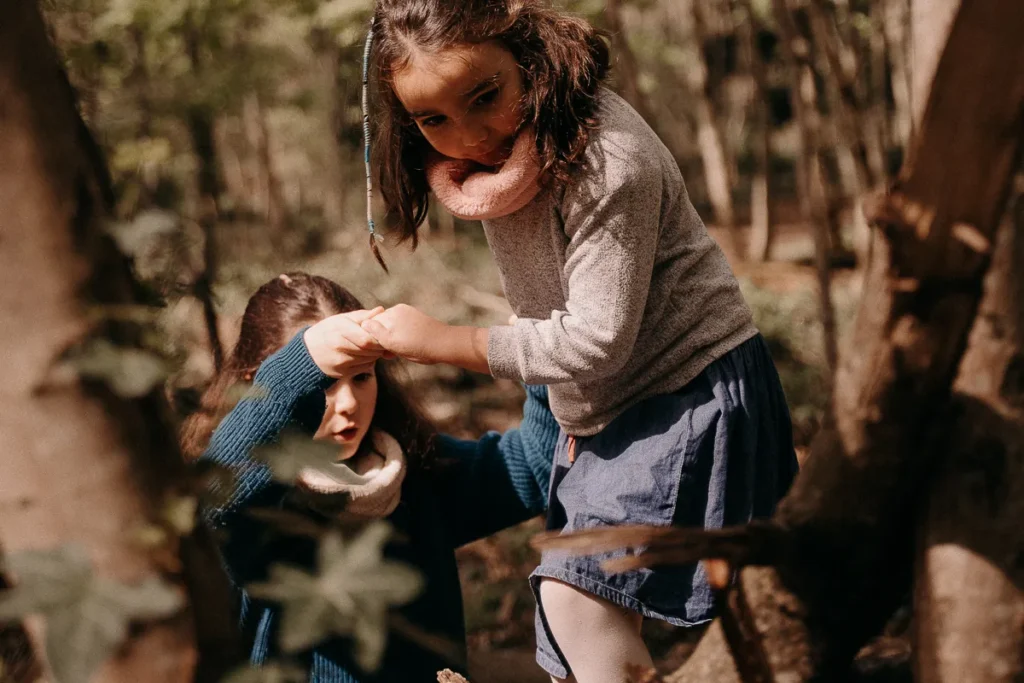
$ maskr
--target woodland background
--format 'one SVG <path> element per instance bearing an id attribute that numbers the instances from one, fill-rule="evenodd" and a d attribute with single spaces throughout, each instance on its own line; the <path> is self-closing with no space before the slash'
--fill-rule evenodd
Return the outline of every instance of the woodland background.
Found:
<path id="1" fill-rule="evenodd" d="M 776 359 L 793 413 L 798 453 L 806 461 L 815 435 L 840 433 L 831 450 L 855 454 L 945 443 L 933 427 L 953 419 L 944 407 L 973 326 L 985 272 L 1020 272 L 1017 162 L 1024 60 L 1007 36 L 1024 29 L 1021 10 L 1008 1 L 980 0 L 957 19 L 967 28 L 946 68 L 947 90 L 930 90 L 959 3 L 952 0 L 570 0 L 562 4 L 610 32 L 614 58 L 613 86 L 646 118 L 678 160 L 693 201 L 730 259 Z M 110 345 L 94 344 L 69 355 L 72 369 L 115 390 L 97 409 L 117 415 L 122 400 L 164 426 L 187 414 L 234 338 L 245 301 L 259 284 L 286 270 L 305 270 L 334 278 L 354 291 L 366 305 L 408 302 L 450 323 L 503 323 L 509 312 L 480 228 L 433 207 L 420 248 L 385 246 L 390 275 L 379 269 L 367 247 L 359 102 L 361 54 L 371 3 L 353 0 L 40 0 L 46 34 L 36 30 L 34 2 L 6 0 L 0 25 L 0 93 L 37 92 L 40 117 L 28 134 L 0 107 L 0 149 L 51 136 L 50 175 L 85 167 L 84 180 L 33 179 L 13 153 L 0 163 L 0 203 L 16 222 L 35 182 L 52 182 L 73 212 L 50 218 L 78 239 L 69 253 L 88 253 Z M 532 662 L 533 603 L 525 578 L 537 558 L 527 540 L 542 527 L 537 520 L 462 549 L 460 555 L 475 682 L 546 680 Z M 516 385 L 449 368 L 407 366 L 405 377 L 440 428 L 463 437 L 512 426 L 520 419 L 522 392 Z M 987 428 L 988 412 L 969 423 L 992 435 L 1019 422 L 1024 381 L 1016 317 L 1020 275 L 1007 276 L 996 302 L 1008 351 L 976 361 L 979 396 L 995 385 L 1000 428 Z M 892 497 L 855 523 L 820 508 L 796 517 L 830 533 L 826 560 L 800 556 L 804 574 L 819 564 L 836 592 L 850 588 L 833 547 L 872 536 L 895 498 L 917 505 L 922 469 L 900 463 L 879 490 Z M 909 681 L 911 613 L 910 583 L 879 576 L 898 596 L 862 622 L 884 635 L 861 653 L 859 672 Z M 10 512 L 46 486 L 36 463 L 3 472 L 4 549 L 39 549 L 77 535 L 28 512 Z M 992 541 L 1009 562 L 1001 574 L 1014 588 L 999 598 L 1001 624 L 1016 624 L 998 671 L 925 680 L 1022 680 L 1023 671 L 1020 531 Z M 31 269 L 31 251 L 9 252 L 5 306 L 10 326 L 34 319 L 25 302 L 36 291 L 44 308 L 49 278 L 75 277 L 72 262 Z M 963 452 L 990 454 L 970 482 L 1004 501 L 1021 488 L 1020 447 L 969 444 Z M 679 670 L 703 633 L 646 625 L 662 674 Z M 97 213 L 120 251 L 135 261 L 131 285 L 103 280 L 118 267 L 93 247 Z M 912 522 L 929 514 L 922 504 L 900 511 L 903 536 L 888 539 L 909 558 L 892 572 L 909 575 L 921 536 Z M 836 664 L 832 643 L 865 643 L 826 624 L 823 644 L 801 651 L 815 665 L 795 681 Z M 975 294 L 959 313 L 933 316 L 899 293 L 926 294 L 931 311 L 962 285 Z M 26 339 L 66 339 L 97 322 L 79 311 L 77 324 L 58 322 Z M 907 344 L 901 363 L 876 363 L 866 334 L 882 337 L 889 352 Z M 9 419 L 3 449 L 33 450 L 17 432 L 32 420 Z M 54 113 L 67 105 L 72 91 L 91 144 L 84 144 L 76 117 Z M 52 82 L 48 36 L 71 84 Z M 188 577 L 192 539 L 171 564 Z M 161 611 L 152 592 L 133 617 Z M 25 363 L 13 336 L 3 362 Z M 871 320 L 870 312 L 904 306 L 906 314 Z M 838 484 L 831 475 L 813 481 L 820 492 Z M 966 247 L 981 260 L 963 259 L 948 243 Z M 859 438 L 843 419 L 868 421 Z M 162 475 L 183 482 L 181 470 L 166 464 Z M 8 662 L 10 680 L 33 680 Z M 886 394 L 887 380 L 913 408 Z M 90 555 L 102 568 L 106 551 L 90 547 Z M 915 148 L 929 164 L 907 165 Z M 917 241 L 901 247 L 898 236 L 910 231 Z M 814 600 L 796 590 L 812 618 Z M 906 190 L 921 186 L 934 205 Z M 161 427 L 132 438 L 157 440 Z M 993 516 L 1009 514 L 986 497 Z M 181 516 L 191 509 L 180 485 Z"/>

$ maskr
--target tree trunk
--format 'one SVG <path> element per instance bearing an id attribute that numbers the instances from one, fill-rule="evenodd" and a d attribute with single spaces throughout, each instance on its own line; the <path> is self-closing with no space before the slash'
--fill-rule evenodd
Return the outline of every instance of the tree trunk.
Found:
<path id="1" fill-rule="evenodd" d="M 804 198 L 801 204 L 806 222 L 812 227 L 815 246 L 815 261 L 818 279 L 819 308 L 823 331 L 823 347 L 827 366 L 830 395 L 838 363 L 838 343 L 831 294 L 831 258 L 833 237 L 836 233 L 835 214 L 830 208 L 827 174 L 823 166 L 823 148 L 821 118 L 817 105 L 817 94 L 808 41 L 800 32 L 793 19 L 787 0 L 773 0 L 773 11 L 780 30 L 782 48 L 788 71 L 792 75 L 791 96 L 797 123 L 801 136 L 801 153 L 797 163 L 801 166 L 798 175 L 802 180 L 800 191 Z"/>
<path id="2" fill-rule="evenodd" d="M 705 171 L 706 185 L 717 223 L 728 230 L 735 242 L 735 218 L 731 192 L 732 178 L 722 133 L 718 126 L 713 104 L 709 91 L 709 74 L 703 47 L 705 43 L 706 33 L 699 0 L 689 0 L 691 10 L 696 50 L 688 76 L 691 91 L 694 97 L 693 105 L 697 127 L 697 141 Z M 738 256 L 743 253 L 737 250 Z"/>
<path id="3" fill-rule="evenodd" d="M 834 428 L 819 434 L 807 463 L 774 518 L 791 540 L 777 551 L 777 566 L 742 568 L 728 608 L 673 680 L 739 683 L 739 667 L 747 672 L 742 680 L 811 681 L 842 675 L 856 651 L 877 632 L 909 589 L 916 520 L 935 453 L 949 442 L 946 419 L 936 419 L 949 404 L 951 389 L 980 303 L 982 280 L 990 262 L 987 246 L 993 239 L 1021 153 L 1020 113 L 1024 104 L 1024 45 L 1016 30 L 1024 21 L 1024 6 L 1017 0 L 973 0 L 962 5 L 941 58 L 918 139 L 893 192 L 880 207 L 876 258 L 872 259 L 853 337 L 838 374 Z M 1014 397 L 1020 397 L 1020 355 L 1008 357 L 1003 382 Z M 1006 513 L 1011 512 L 1015 490 L 996 486 L 998 496 L 1007 495 Z M 1019 469 L 1020 450 L 1004 454 Z M 724 628 L 739 621 L 748 630 Z"/>
<path id="4" fill-rule="evenodd" d="M 67 349 L 89 338 L 101 337 L 131 347 L 139 332 L 123 323 L 96 323 L 96 313 L 105 307 L 135 304 L 136 295 L 127 264 L 102 228 L 113 198 L 101 155 L 75 109 L 74 96 L 52 49 L 36 2 L 14 0 L 0 4 L 0 207 L 0 231 L 4 245 L 0 252 L 0 315 L 6 323 L 0 331 L 0 356 L 5 359 L 6 377 L 0 389 L 0 540 L 6 553 L 48 549 L 73 541 L 87 549 L 99 576 L 129 583 L 159 577 L 177 586 L 187 585 L 204 600 L 192 600 L 192 608 L 168 619 L 134 625 L 127 640 L 92 679 L 111 683 L 216 681 L 237 661 L 240 650 L 230 609 L 228 586 L 209 538 L 201 529 L 180 543 L 181 565 L 171 570 L 165 561 L 179 557 L 178 536 L 169 533 L 158 547 L 145 548 L 133 533 L 151 524 L 166 529 L 160 515 L 170 496 L 185 494 L 190 486 L 159 391 L 131 400 L 114 394 L 105 384 L 55 374 L 54 366 Z M 196 636 L 204 650 L 197 667 Z"/>
<path id="5" fill-rule="evenodd" d="M 921 683 L 1011 683 L 1024 678 L 1024 529 L 1020 526 L 1024 515 L 1024 319 L 1020 302 L 1024 300 L 1024 195 L 1017 198 L 1015 215 L 1004 223 L 993 251 L 993 263 L 981 309 L 955 384 L 953 435 L 929 494 L 915 578 L 915 617 L 916 669 Z"/>
<path id="6" fill-rule="evenodd" d="M 806 5 L 814 43 L 825 54 L 823 74 L 836 132 L 835 147 L 844 188 L 849 203 L 854 209 L 852 213 L 852 239 L 859 264 L 866 265 L 869 255 L 870 231 L 860 205 L 864 192 L 879 182 L 868 165 L 864 151 L 878 146 L 879 142 L 872 139 L 874 132 L 867 129 L 864 121 L 862 97 L 858 91 L 856 79 L 858 69 L 855 63 L 851 69 L 845 65 L 842 54 L 852 54 L 852 46 L 844 44 L 824 6 L 823 0 L 812 0 Z M 874 156 L 881 156 L 876 150 Z M 848 57 L 847 62 L 854 58 Z"/>
<path id="7" fill-rule="evenodd" d="M 745 68 L 754 84 L 750 122 L 754 164 L 751 182 L 751 213 L 749 237 L 747 247 L 747 257 L 754 262 L 768 261 L 774 235 L 774 221 L 772 213 L 771 168 L 771 125 L 768 98 L 768 87 L 764 64 L 757 47 L 756 36 L 760 26 L 749 0 L 740 0 L 741 18 L 737 25 L 741 53 Z"/>
<path id="8" fill-rule="evenodd" d="M 245 100 L 243 107 L 244 124 L 248 141 L 256 155 L 259 178 L 259 188 L 261 196 L 259 204 L 263 210 L 265 219 L 275 240 L 279 241 L 281 234 L 286 229 L 286 208 L 280 181 L 274 169 L 269 129 L 264 108 L 257 93 L 251 93 Z"/>
<path id="9" fill-rule="evenodd" d="M 1024 308 L 1024 184 L 1020 182 L 1012 208 L 989 252 L 992 264 L 978 318 L 956 380 L 953 437 L 931 490 L 921 534 L 915 580 L 916 671 L 923 683 L 1009 683 L 1024 679 L 1024 530 L 1020 523 L 1024 516 Z M 915 34 L 928 33 L 942 41 L 948 30 L 946 19 L 958 6 L 958 0 L 931 1 L 928 14 L 917 13 L 914 20 L 933 24 L 929 27 L 915 27 Z M 937 58 L 917 50 L 914 57 L 924 63 L 914 72 L 926 78 Z M 925 104 L 915 103 L 915 111 L 923 111 Z M 942 44 L 933 39 L 930 43 L 935 50 Z"/>
<path id="10" fill-rule="evenodd" d="M 206 102 L 193 102 L 186 113 L 186 122 L 197 163 L 196 187 L 197 195 L 197 221 L 204 236 L 204 268 L 193 286 L 194 294 L 202 305 L 207 334 L 215 369 L 219 372 L 223 365 L 223 349 L 220 339 L 216 309 L 213 301 L 212 288 L 216 278 L 217 261 L 215 232 L 219 216 L 218 203 L 221 191 L 214 134 L 214 119 L 212 110 Z M 185 23 L 185 42 L 193 73 L 198 81 L 203 71 L 199 30 L 191 9 Z"/>
<path id="11" fill-rule="evenodd" d="M 314 29 L 310 35 L 311 49 L 316 57 L 318 86 L 322 92 L 328 93 L 328 107 L 320 121 L 323 134 L 328 135 L 332 148 L 323 155 L 325 182 L 319 184 L 322 189 L 322 209 L 325 222 L 330 230 L 341 231 L 345 226 L 345 207 L 347 198 L 345 170 L 343 162 L 348 152 L 341 143 L 339 135 L 344 119 L 344 108 L 348 95 L 345 91 L 346 84 L 339 78 L 341 55 L 335 36 L 325 29 Z"/>
<path id="12" fill-rule="evenodd" d="M 910 0 L 878 0 L 882 3 L 881 13 L 888 58 L 891 68 L 891 84 L 894 102 L 894 142 L 905 149 L 908 148 L 914 130 L 911 101 L 911 79 L 909 41 L 910 11 Z"/>
<path id="13" fill-rule="evenodd" d="M 909 0 L 910 59 L 909 68 L 910 90 L 910 113 L 915 123 L 921 121 L 945 40 L 960 4 L 959 0 Z"/>
<path id="14" fill-rule="evenodd" d="M 621 0 L 606 0 L 604 16 L 612 40 L 612 51 L 616 58 L 617 63 L 614 69 L 623 98 L 654 128 L 656 121 L 652 114 L 646 98 L 639 87 L 639 67 L 628 41 L 628 37 L 623 25 L 621 14 Z"/>

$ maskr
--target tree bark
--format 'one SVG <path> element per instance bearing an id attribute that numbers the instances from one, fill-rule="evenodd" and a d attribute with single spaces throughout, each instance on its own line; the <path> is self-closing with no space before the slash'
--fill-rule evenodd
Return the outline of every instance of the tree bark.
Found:
<path id="1" fill-rule="evenodd" d="M 951 440 L 933 484 L 921 534 L 915 579 L 915 617 L 916 669 L 921 683 L 1010 683 L 1024 678 L 1024 530 L 1020 525 L 1024 515 L 1024 317 L 1020 304 L 1024 297 L 1024 194 L 1017 198 L 1015 211 L 1005 222 L 992 251 L 993 261 L 981 309 L 956 381 Z"/>
<path id="2" fill-rule="evenodd" d="M 960 4 L 959 0 L 907 0 L 909 7 L 910 54 L 908 67 L 910 86 L 910 114 L 915 124 L 921 121 L 945 40 L 948 35 Z"/>
<path id="3" fill-rule="evenodd" d="M 1024 176 L 1018 174 L 1017 197 L 991 248 L 992 264 L 979 314 L 956 381 L 951 445 L 942 459 L 925 511 L 915 575 L 915 614 L 916 669 L 923 683 L 1007 683 L 1024 680 L 1024 530 L 1019 523 L 1024 517 L 1024 310 Z M 915 34 L 926 33 L 941 41 L 948 30 L 947 18 L 955 11 L 959 0 L 931 1 L 928 14 L 918 12 L 914 19 L 930 25 L 915 28 Z M 914 71 L 925 78 L 937 58 L 918 50 L 914 55 L 924 63 Z M 924 103 L 914 103 L 915 111 L 923 111 Z M 942 43 L 930 41 L 934 50 Z"/>
<path id="4" fill-rule="evenodd" d="M 951 389 L 977 313 L 990 252 L 983 247 L 992 242 L 1020 156 L 1021 140 L 1020 113 L 1024 104 L 1024 45 L 1016 30 L 1024 21 L 1024 6 L 1017 0 L 973 0 L 961 7 L 942 55 L 916 145 L 892 192 L 878 210 L 878 250 L 869 270 L 851 344 L 840 367 L 835 398 L 835 426 L 820 435 L 803 470 L 776 513 L 775 521 L 792 536 L 777 567 L 744 567 L 733 590 L 739 594 L 674 680 L 715 680 L 723 683 L 740 681 L 739 660 L 758 663 L 742 680 L 811 681 L 842 675 L 856 651 L 878 631 L 910 587 L 915 520 L 935 452 L 948 443 L 947 421 L 935 419 L 949 404 Z M 744 637 L 730 639 L 725 625 L 731 620 L 753 625 Z M 1008 364 L 1009 387 L 1019 387 L 1020 357 Z M 698 678 L 703 670 L 714 670 L 715 678 Z M 733 658 L 735 651 L 754 655 Z"/>
<path id="5" fill-rule="evenodd" d="M 128 639 L 93 679 L 113 683 L 215 681 L 237 662 L 240 650 L 230 609 L 228 586 L 209 538 L 200 529 L 180 545 L 172 533 L 160 547 L 146 549 L 132 533 L 145 525 L 158 525 L 169 496 L 186 493 L 190 486 L 159 391 L 134 401 L 117 396 L 103 384 L 54 375 L 54 365 L 64 351 L 82 340 L 100 335 L 130 346 L 139 333 L 123 323 L 96 323 L 96 313 L 106 306 L 132 304 L 138 300 L 128 267 L 105 232 L 103 223 L 113 198 L 99 151 L 75 108 L 74 95 L 52 49 L 36 2 L 14 0 L 0 4 L 0 203 L 0 219 L 0 315 L 6 323 L 0 331 L 0 355 L 7 371 L 0 389 L 0 538 L 6 553 L 49 548 L 72 541 L 86 547 L 100 576 L 128 583 L 159 576 L 177 586 L 202 586 L 205 602 L 193 601 L 189 610 L 158 622 L 136 624 Z M 171 569 L 160 558 L 180 558 L 181 566 Z M 210 648 L 197 658 L 196 638 Z"/>

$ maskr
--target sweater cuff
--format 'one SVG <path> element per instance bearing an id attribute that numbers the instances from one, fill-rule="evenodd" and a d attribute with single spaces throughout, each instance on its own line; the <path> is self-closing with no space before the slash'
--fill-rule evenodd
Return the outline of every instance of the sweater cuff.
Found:
<path id="1" fill-rule="evenodd" d="M 488 340 L 487 357 L 489 369 L 492 376 L 496 378 L 522 380 L 517 363 L 516 333 L 515 326 L 502 325 L 490 327 L 488 333 Z"/>
<path id="2" fill-rule="evenodd" d="M 308 326 L 302 328 L 286 345 L 267 358 L 260 367 L 254 378 L 254 384 L 273 390 L 283 389 L 288 392 L 303 395 L 329 388 L 335 379 L 325 374 L 316 364 L 309 353 L 304 341 L 304 334 Z"/>

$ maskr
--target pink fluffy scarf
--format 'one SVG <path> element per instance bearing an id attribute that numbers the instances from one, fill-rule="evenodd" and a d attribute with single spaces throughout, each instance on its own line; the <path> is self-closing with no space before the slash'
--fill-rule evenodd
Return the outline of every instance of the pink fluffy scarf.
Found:
<path id="1" fill-rule="evenodd" d="M 468 160 L 456 160 L 434 153 L 428 159 L 426 171 L 428 182 L 437 199 L 456 217 L 469 220 L 486 220 L 506 216 L 526 206 L 539 192 L 541 168 L 536 150 L 536 138 L 532 129 L 526 128 L 519 133 L 508 158 L 501 166 L 487 167 Z"/>

